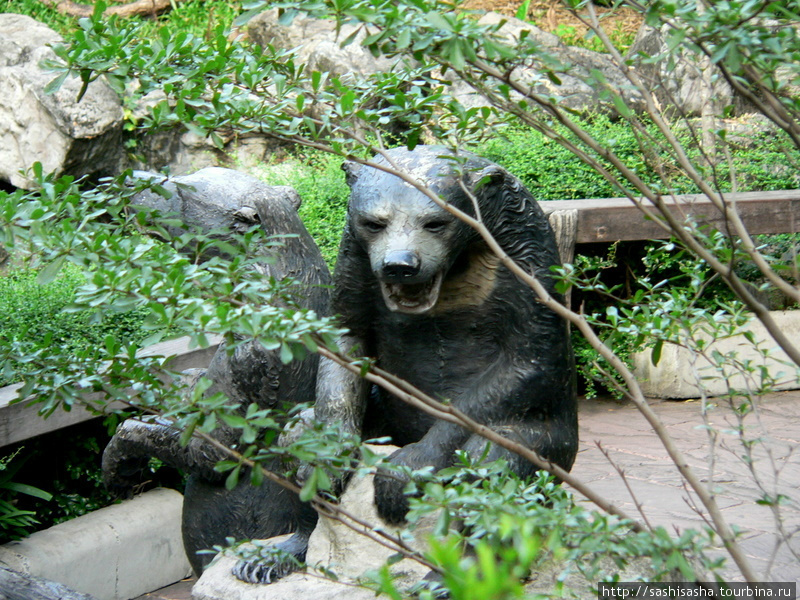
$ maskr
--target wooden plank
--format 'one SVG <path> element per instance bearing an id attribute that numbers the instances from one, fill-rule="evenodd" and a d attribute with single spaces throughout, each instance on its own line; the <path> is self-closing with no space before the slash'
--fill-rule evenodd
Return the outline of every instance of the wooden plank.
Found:
<path id="1" fill-rule="evenodd" d="M 22 383 L 0 388 L 0 447 L 22 441 L 46 433 L 83 422 L 98 417 L 80 406 L 74 406 L 69 412 L 59 409 L 46 419 L 38 415 L 39 405 L 28 405 L 24 403 L 10 404 L 17 396 L 17 392 Z M 217 349 L 220 340 L 211 340 L 211 345 L 206 348 L 189 348 L 189 338 L 180 338 L 151 346 L 141 351 L 140 356 L 175 356 L 171 366 L 175 370 L 180 371 L 191 368 L 206 368 Z M 87 402 L 100 398 L 99 393 L 86 395 Z"/>
<path id="2" fill-rule="evenodd" d="M 668 234 L 654 222 L 646 219 L 643 213 L 627 198 L 545 201 L 540 203 L 546 213 L 564 210 L 578 210 L 576 243 L 609 242 L 668 238 Z M 743 221 L 751 234 L 791 233 L 800 231 L 800 190 L 753 192 L 725 195 L 726 201 L 735 203 Z M 708 224 L 720 229 L 724 224 L 720 211 L 703 195 L 683 195 L 666 198 L 672 213 L 684 218 L 691 216 L 700 223 Z"/>

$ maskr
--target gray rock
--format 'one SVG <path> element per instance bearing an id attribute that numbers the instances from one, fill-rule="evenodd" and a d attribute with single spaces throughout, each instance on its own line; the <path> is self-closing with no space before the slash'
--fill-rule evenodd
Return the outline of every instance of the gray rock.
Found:
<path id="1" fill-rule="evenodd" d="M 733 91 L 715 67 L 704 76 L 703 70 L 704 66 L 698 54 L 685 50 L 675 53 L 674 60 L 668 60 L 666 55 L 668 50 L 667 42 L 668 26 L 656 28 L 643 24 L 625 57 L 654 94 L 656 99 L 662 107 L 671 107 L 678 115 L 695 116 L 702 114 L 704 108 L 712 97 L 717 109 L 734 103 L 735 99 Z M 741 101 L 737 101 L 736 108 L 740 110 L 743 105 Z M 663 56 L 661 60 L 654 61 L 653 58 Z"/>
<path id="2" fill-rule="evenodd" d="M 301 17 L 296 17 L 289 26 L 279 23 L 277 9 L 272 9 L 257 16 L 250 21 L 247 31 L 250 38 L 262 47 L 270 44 L 280 49 L 296 49 L 299 62 L 305 64 L 308 69 L 329 72 L 335 76 L 344 76 L 349 74 L 366 75 L 390 70 L 397 60 L 382 57 L 375 58 L 362 44 L 367 34 L 362 29 L 348 46 L 340 45 L 357 30 L 355 25 L 343 25 L 337 35 L 335 21 Z"/>
<path id="3" fill-rule="evenodd" d="M 0 14 L 0 121 L 0 179 L 20 188 L 29 188 L 32 182 L 18 171 L 29 169 L 38 160 L 46 172 L 64 173 L 79 176 L 114 172 L 122 156 L 121 127 L 123 114 L 119 98 L 101 79 L 91 84 L 81 101 L 77 101 L 82 82 L 75 78 L 68 78 L 55 94 L 46 94 L 44 89 L 56 74 L 41 69 L 40 61 L 55 57 L 49 45 L 61 42 L 61 38 L 49 28 L 26 16 L 14 14 Z"/>
<path id="4" fill-rule="evenodd" d="M 534 25 L 518 19 L 507 17 L 498 13 L 489 12 L 478 21 L 484 25 L 497 25 L 504 21 L 497 33 L 511 46 L 519 45 L 523 32 L 548 52 L 561 66 L 557 70 L 558 83 L 551 81 L 543 72 L 542 64 L 537 63 L 515 70 L 512 75 L 515 80 L 531 87 L 535 93 L 557 99 L 560 106 L 581 112 L 614 111 L 613 105 L 600 92 L 600 87 L 592 81 L 592 72 L 596 71 L 602 74 L 610 88 L 620 95 L 631 109 L 637 111 L 643 108 L 642 97 L 632 89 L 630 83 L 608 55 L 581 48 L 565 45 L 556 35 L 545 32 Z M 487 99 L 463 82 L 456 82 L 453 91 L 454 95 L 467 107 L 487 105 Z"/>

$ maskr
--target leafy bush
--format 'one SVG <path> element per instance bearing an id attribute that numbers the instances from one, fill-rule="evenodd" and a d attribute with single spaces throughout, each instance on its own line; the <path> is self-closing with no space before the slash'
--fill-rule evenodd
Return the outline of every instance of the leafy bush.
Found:
<path id="1" fill-rule="evenodd" d="M 140 25 L 142 34 L 146 37 L 154 35 L 156 31 L 162 27 L 166 27 L 175 32 L 184 31 L 202 37 L 219 25 L 228 28 L 240 9 L 239 2 L 214 0 L 185 0 L 173 3 L 171 10 L 155 18 L 147 17 L 130 17 L 131 21 Z M 63 14 L 45 3 L 37 0 L 15 0 L 4 3 L 2 12 L 21 14 L 29 16 L 47 25 L 61 34 L 66 36 L 76 29 L 77 21 L 74 17 Z"/>
<path id="2" fill-rule="evenodd" d="M 618 197 L 622 194 L 596 171 L 560 144 L 534 129 L 522 126 L 510 126 L 496 131 L 496 135 L 481 142 L 475 152 L 502 165 L 522 180 L 538 200 L 555 200 Z M 715 168 L 715 180 L 719 182 L 723 191 L 731 191 L 733 178 L 739 191 L 749 191 L 795 189 L 800 183 L 796 168 L 800 161 L 800 151 L 790 145 L 787 135 L 776 131 L 764 131 L 736 137 L 730 141 L 730 162 L 721 157 Z M 661 187 L 666 192 L 681 194 L 695 193 L 699 191 L 671 162 L 668 154 L 659 159 L 662 173 L 653 172 L 645 160 L 655 158 L 644 156 L 637 135 L 626 121 L 612 119 L 605 115 L 595 115 L 576 120 L 588 134 L 610 148 L 650 185 Z M 700 163 L 701 152 L 696 144 L 691 144 L 692 131 L 681 127 L 677 134 L 691 149 L 691 157 Z M 660 137 L 654 127 L 648 133 L 654 140 Z M 556 127 L 560 134 L 570 137 L 565 129 Z"/>
<path id="3" fill-rule="evenodd" d="M 60 276 L 53 281 L 45 284 L 39 283 L 36 270 L 17 268 L 0 278 L 0 346 L 22 341 L 29 343 L 33 349 L 55 346 L 68 353 L 104 343 L 106 337 L 110 335 L 122 343 L 142 341 L 146 336 L 140 328 L 148 312 L 142 309 L 114 314 L 112 318 L 102 318 L 87 311 L 74 311 L 70 309 L 77 288 L 84 283 L 85 277 L 76 266 L 66 264 Z M 0 386 L 12 384 L 18 378 L 10 379 L 0 372 Z"/>
<path id="4" fill-rule="evenodd" d="M 19 508 L 19 496 L 24 495 L 48 501 L 53 497 L 48 492 L 25 483 L 14 480 L 29 456 L 17 458 L 25 447 L 21 446 L 0 457 L 0 543 L 10 540 L 21 538 L 29 534 L 34 527 L 40 523 L 36 516 L 36 511 Z"/>

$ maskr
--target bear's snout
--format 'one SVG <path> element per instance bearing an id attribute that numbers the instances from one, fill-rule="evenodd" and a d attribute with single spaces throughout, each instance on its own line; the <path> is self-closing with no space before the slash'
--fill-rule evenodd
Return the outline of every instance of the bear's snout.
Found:
<path id="1" fill-rule="evenodd" d="M 409 250 L 396 250 L 388 253 L 385 257 L 382 266 L 382 277 L 386 282 L 401 283 L 419 275 L 421 267 L 421 261 L 419 256 L 416 252 Z"/>

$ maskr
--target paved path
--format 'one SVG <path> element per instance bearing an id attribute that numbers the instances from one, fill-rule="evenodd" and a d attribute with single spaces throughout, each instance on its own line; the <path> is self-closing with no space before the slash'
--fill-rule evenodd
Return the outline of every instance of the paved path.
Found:
<path id="1" fill-rule="evenodd" d="M 786 530 L 797 532 L 787 545 L 776 544 L 775 520 L 769 506 L 754 504 L 761 496 L 745 461 L 743 445 L 734 432 L 737 422 L 730 407 L 720 400 L 710 413 L 709 424 L 720 432 L 712 454 L 708 431 L 703 425 L 700 401 L 652 401 L 651 406 L 664 423 L 688 463 L 705 482 L 713 477 L 721 511 L 730 524 L 742 529 L 741 543 L 761 580 L 800 581 L 800 503 L 800 392 L 782 392 L 765 396 L 758 411 L 748 415 L 744 421 L 748 438 L 764 438 L 766 444 L 756 444 L 753 449 L 754 464 L 766 490 L 773 494 L 777 491 L 793 498 L 793 504 L 783 508 Z M 671 528 L 701 528 L 703 519 L 694 509 L 697 497 L 683 486 L 676 468 L 644 419 L 632 404 L 606 401 L 584 401 L 581 405 L 581 448 L 572 472 L 634 517 L 640 517 L 618 474 L 597 446 L 598 441 L 617 466 L 623 470 L 650 523 Z M 731 580 L 741 580 L 733 566 L 729 565 L 728 575 Z"/>
<path id="2" fill-rule="evenodd" d="M 800 532 L 800 392 L 782 392 L 769 395 L 763 400 L 758 411 L 745 418 L 747 437 L 763 437 L 767 445 L 756 444 L 753 451 L 756 470 L 763 478 L 763 485 L 772 493 L 776 490 L 792 498 L 794 504 L 786 507 L 784 520 L 787 530 L 798 532 L 788 545 L 776 545 L 775 522 L 770 508 L 753 502 L 761 496 L 744 460 L 742 444 L 733 432 L 737 422 L 730 408 L 720 401 L 710 413 L 709 424 L 720 432 L 712 454 L 708 430 L 704 428 L 700 401 L 681 402 L 653 400 L 651 404 L 691 466 L 704 481 L 713 476 L 721 509 L 728 521 L 742 530 L 741 542 L 761 580 L 800 581 Z M 582 400 L 580 408 L 580 451 L 572 472 L 634 517 L 640 517 L 618 473 L 598 447 L 598 441 L 618 468 L 622 469 L 649 522 L 654 526 L 702 528 L 703 518 L 694 510 L 695 498 L 682 484 L 677 470 L 648 424 L 632 404 L 605 400 Z M 190 600 L 191 581 L 187 581 L 144 596 L 139 600 Z M 732 581 L 741 579 L 729 564 L 728 576 Z M 764 447 L 771 450 L 771 459 Z"/>

